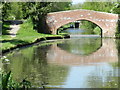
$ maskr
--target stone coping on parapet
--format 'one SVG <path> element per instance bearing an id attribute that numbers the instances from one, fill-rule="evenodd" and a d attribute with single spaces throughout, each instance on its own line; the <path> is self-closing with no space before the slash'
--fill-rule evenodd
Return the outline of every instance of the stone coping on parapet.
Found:
<path id="1" fill-rule="evenodd" d="M 120 16 L 120 14 L 109 13 L 107 12 L 96 11 L 92 10 L 80 9 L 77 9 L 73 10 L 69 10 L 65 11 L 53 12 L 47 14 L 53 14 L 58 13 L 65 12 L 78 11 L 89 11 L 101 13 L 107 14 L 111 15 L 111 14 L 116 16 Z"/>

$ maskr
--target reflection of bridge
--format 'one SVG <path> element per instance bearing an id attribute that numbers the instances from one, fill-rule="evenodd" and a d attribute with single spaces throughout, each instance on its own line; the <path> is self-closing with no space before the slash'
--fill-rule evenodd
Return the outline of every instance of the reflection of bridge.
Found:
<path id="1" fill-rule="evenodd" d="M 104 39 L 102 42 L 102 47 L 97 51 L 90 55 L 86 56 L 75 55 L 65 51 L 60 48 L 55 44 L 51 46 L 51 50 L 50 48 L 47 54 L 47 59 L 49 63 L 53 63 L 65 65 L 82 65 L 93 64 L 103 62 L 113 62 L 118 61 L 117 49 L 116 48 L 115 41 L 112 39 Z"/>
<path id="2" fill-rule="evenodd" d="M 46 30 L 46 33 L 48 33 L 56 34 L 58 28 L 62 26 L 71 22 L 77 21 L 80 20 L 87 20 L 92 22 L 98 25 L 102 30 L 102 36 L 105 37 L 114 37 L 115 35 L 117 24 L 119 18 L 118 14 L 114 14 L 110 13 L 101 12 L 89 10 L 72 10 L 68 11 L 64 11 L 60 12 L 49 13 L 46 18 L 46 23 L 48 27 L 48 32 Z"/>

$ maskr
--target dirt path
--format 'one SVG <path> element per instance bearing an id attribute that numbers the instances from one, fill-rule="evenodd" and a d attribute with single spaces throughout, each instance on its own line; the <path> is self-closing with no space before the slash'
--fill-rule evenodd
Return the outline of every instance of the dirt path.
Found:
<path id="1" fill-rule="evenodd" d="M 15 25 L 10 25 L 11 31 L 10 29 L 10 33 L 9 31 L 11 37 L 16 37 L 16 35 L 19 29 L 20 29 L 20 25 L 13 24 Z"/>
<path id="2" fill-rule="evenodd" d="M 24 22 L 20 20 L 9 20 L 6 22 L 10 22 L 12 24 L 10 25 L 11 31 L 10 29 L 9 33 L 11 37 L 16 37 L 16 35 L 18 31 L 20 28 L 20 24 L 22 24 Z"/>

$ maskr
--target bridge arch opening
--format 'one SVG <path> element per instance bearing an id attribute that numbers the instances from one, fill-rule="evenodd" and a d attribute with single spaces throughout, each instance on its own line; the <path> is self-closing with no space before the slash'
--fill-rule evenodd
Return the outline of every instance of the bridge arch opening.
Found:
<path id="1" fill-rule="evenodd" d="M 77 29 L 75 28 L 77 28 L 81 29 L 85 31 L 85 32 L 81 34 L 85 35 L 84 34 L 88 35 L 86 34 L 91 35 L 89 34 L 100 35 L 102 38 L 103 28 L 102 30 L 101 26 L 94 22 L 90 20 L 84 19 L 80 19 L 72 22 L 69 22 L 63 25 L 59 26 L 59 28 L 57 30 L 57 34 L 61 34 L 65 31 L 71 28 Z"/>

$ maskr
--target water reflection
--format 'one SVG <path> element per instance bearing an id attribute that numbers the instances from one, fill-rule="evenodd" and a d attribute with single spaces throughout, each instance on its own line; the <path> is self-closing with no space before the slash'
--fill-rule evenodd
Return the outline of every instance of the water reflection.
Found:
<path id="1" fill-rule="evenodd" d="M 113 62 L 118 61 L 118 58 L 116 46 L 114 42 L 114 40 L 110 39 L 105 39 L 101 41 L 103 42 L 101 48 L 95 52 L 94 51 L 94 50 L 90 48 L 93 47 L 91 48 L 95 48 L 97 47 L 93 46 L 93 44 L 91 44 L 89 49 L 87 47 L 87 51 L 88 50 L 90 50 L 94 52 L 90 52 L 93 54 L 82 56 L 84 55 L 77 55 L 76 52 L 74 52 L 74 55 L 72 51 L 72 54 L 70 50 L 70 52 L 68 52 L 64 50 L 63 49 L 63 48 L 61 50 L 61 46 L 60 48 L 58 43 L 58 47 L 57 44 L 52 45 L 48 52 L 47 57 L 48 62 L 53 63 L 58 63 L 62 65 L 70 64 L 75 65 L 73 64 L 77 65 L 92 64 L 98 63 L 99 64 L 101 62 Z M 68 49 L 72 49 L 74 51 L 78 51 L 81 52 L 81 50 L 75 48 L 77 48 L 82 47 L 73 42 L 72 44 L 74 44 L 75 45 L 73 49 L 73 47 Z M 82 52 L 83 50 L 85 54 L 87 52 L 86 49 L 86 48 L 82 48 Z M 62 48 L 65 45 L 65 47 L 68 46 L 64 44 L 63 44 Z M 78 41 L 80 40 L 78 40 L 77 44 L 79 42 L 80 43 L 82 43 Z M 71 44 L 72 43 L 69 43 L 70 46 Z M 95 38 L 90 38 L 93 39 Z M 67 42 L 66 40 L 65 43 Z"/>
<path id="2" fill-rule="evenodd" d="M 71 35 L 78 35 L 83 34 L 84 31 L 85 33 L 85 30 L 83 30 L 79 28 L 69 28 L 69 29 L 61 31 L 61 33 L 68 33 L 69 35 L 73 34 Z M 86 32 L 87 32 L 88 31 L 86 31 Z"/>
<path id="3" fill-rule="evenodd" d="M 63 43 L 59 44 L 56 45 L 65 51 L 68 51 L 69 53 L 81 55 L 87 55 L 91 54 L 95 52 L 102 47 L 102 40 L 103 39 L 96 37 L 89 38 L 91 37 L 87 38 L 83 37 L 83 38 L 76 39 L 76 38 L 69 40 L 65 40 Z"/>
<path id="4" fill-rule="evenodd" d="M 10 60 L 10 64 L 6 64 L 6 63 L 3 64 L 3 68 L 6 72 L 10 70 L 13 72 L 13 76 L 15 80 L 20 81 L 25 78 L 26 78 L 32 82 L 33 87 L 41 87 L 41 83 L 47 85 L 44 87 L 49 87 L 70 88 L 84 88 L 95 87 L 97 88 L 109 86 L 105 83 L 110 82 L 114 79 L 114 87 L 118 87 L 118 81 L 117 83 L 118 77 L 117 68 L 112 65 L 115 63 L 117 63 L 118 59 L 118 53 L 114 39 L 102 39 L 102 42 L 101 39 L 91 38 L 82 38 L 80 39 L 73 39 L 65 40 L 57 40 L 61 42 L 59 43 L 47 44 L 43 46 L 36 45 L 32 47 L 27 48 L 15 51 L 11 53 L 7 54 L 7 58 Z M 113 87 L 113 85 L 112 85 L 108 87 Z M 82 47 L 86 46 L 85 47 L 85 48 Z M 97 85 L 95 84 L 98 83 Z"/>

